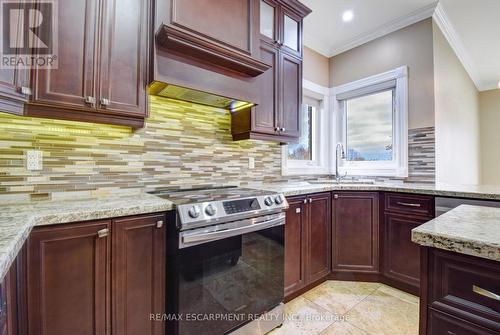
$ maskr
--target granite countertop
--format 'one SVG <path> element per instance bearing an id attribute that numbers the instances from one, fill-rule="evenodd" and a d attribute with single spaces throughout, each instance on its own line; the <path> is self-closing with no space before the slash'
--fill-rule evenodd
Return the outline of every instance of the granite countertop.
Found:
<path id="1" fill-rule="evenodd" d="M 421 245 L 489 259 L 497 261 L 500 261 L 500 208 L 495 208 L 479 206 L 462 205 L 412 230 L 412 241 Z"/>
<path id="2" fill-rule="evenodd" d="M 173 205 L 170 201 L 148 194 L 143 193 L 133 196 L 118 196 L 89 199 L 58 201 L 36 202 L 25 204 L 0 204 L 0 278 L 4 277 L 19 251 L 28 237 L 31 230 L 34 226 L 85 221 L 141 214 L 167 211 L 173 209 Z"/>
<path id="3" fill-rule="evenodd" d="M 496 200 L 500 201 L 500 186 L 486 185 L 469 186 L 465 185 L 435 184 L 409 183 L 392 183 L 388 182 L 380 183 L 361 183 L 363 182 L 337 184 L 328 182 L 322 183 L 315 182 L 311 183 L 305 181 L 301 182 L 277 183 L 260 184 L 253 187 L 257 188 L 282 193 L 286 196 L 291 196 L 331 191 L 381 191 L 432 195 L 437 196 L 466 198 L 488 200 Z"/>

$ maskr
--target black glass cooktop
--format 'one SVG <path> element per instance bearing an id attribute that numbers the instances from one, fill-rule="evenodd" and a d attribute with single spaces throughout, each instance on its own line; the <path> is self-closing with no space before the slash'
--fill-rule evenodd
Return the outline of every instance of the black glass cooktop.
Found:
<path id="1" fill-rule="evenodd" d="M 275 192 L 265 191 L 248 188 L 243 188 L 232 186 L 227 187 L 205 188 L 177 189 L 176 190 L 168 189 L 160 190 L 148 193 L 155 195 L 173 202 L 174 204 L 179 205 L 194 203 L 221 201 L 243 198 L 270 195 L 275 194 Z"/>

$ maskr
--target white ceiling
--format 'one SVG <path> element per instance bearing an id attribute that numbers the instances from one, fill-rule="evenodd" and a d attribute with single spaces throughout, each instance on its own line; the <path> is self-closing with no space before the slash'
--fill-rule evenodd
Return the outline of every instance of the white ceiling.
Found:
<path id="1" fill-rule="evenodd" d="M 433 15 L 444 34 L 462 62 L 467 71 L 479 90 L 484 90 L 496 88 L 500 77 L 500 0 L 440 0 L 438 7 L 436 0 L 300 0 L 314 11 L 305 19 L 304 28 L 304 39 L 305 45 L 328 57 L 338 54 Z M 342 21 L 342 13 L 346 10 L 352 10 L 355 18 L 350 22 L 346 23 Z"/>
<path id="2" fill-rule="evenodd" d="M 431 16 L 437 0 L 300 0 L 314 11 L 304 19 L 304 41 L 307 46 L 326 56 L 330 57 L 362 44 L 425 18 Z M 352 10 L 355 18 L 350 22 L 346 23 L 342 22 L 342 13 L 346 10 Z"/>

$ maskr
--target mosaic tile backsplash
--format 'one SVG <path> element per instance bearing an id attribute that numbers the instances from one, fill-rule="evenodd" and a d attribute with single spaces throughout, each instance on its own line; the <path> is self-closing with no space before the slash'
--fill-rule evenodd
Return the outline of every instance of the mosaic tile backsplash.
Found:
<path id="1" fill-rule="evenodd" d="M 232 141 L 230 129 L 230 116 L 227 111 L 158 97 L 150 97 L 150 115 L 144 128 L 134 131 L 127 127 L 22 117 L 0 113 L 0 201 L 18 201 L 86 197 L 117 193 L 130 193 L 135 190 L 171 187 L 240 184 L 252 182 L 270 182 L 291 179 L 281 176 L 281 149 L 278 144 L 262 141 Z M 410 135 L 410 170 L 414 178 L 434 179 L 433 152 L 433 128 L 426 128 L 423 133 L 412 131 Z M 24 155 L 27 149 L 43 150 L 43 171 L 26 171 Z M 255 159 L 255 169 L 248 169 L 248 156 Z M 412 151 L 412 144 L 419 152 Z"/>

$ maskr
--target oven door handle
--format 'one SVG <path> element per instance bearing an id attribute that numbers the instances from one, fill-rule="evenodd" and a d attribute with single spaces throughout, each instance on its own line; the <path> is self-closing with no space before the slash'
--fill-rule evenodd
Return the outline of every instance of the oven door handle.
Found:
<path id="1" fill-rule="evenodd" d="M 285 224 L 285 215 L 265 221 L 257 223 L 251 223 L 247 225 L 240 227 L 217 231 L 212 232 L 208 232 L 197 234 L 183 235 L 182 238 L 180 247 L 183 248 L 195 245 L 209 242 L 221 239 L 244 234 L 273 227 L 283 225 Z M 249 222 L 253 222 L 250 219 Z"/>

